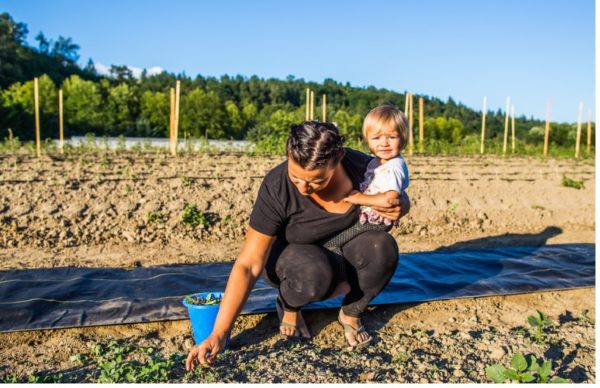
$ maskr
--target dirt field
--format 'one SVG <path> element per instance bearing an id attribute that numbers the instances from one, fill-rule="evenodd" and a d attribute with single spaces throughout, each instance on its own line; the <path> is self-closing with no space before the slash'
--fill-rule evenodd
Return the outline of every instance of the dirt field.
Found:
<path id="1" fill-rule="evenodd" d="M 241 245 L 252 205 L 264 174 L 283 159 L 234 154 L 197 155 L 172 158 L 164 154 L 107 154 L 57 158 L 44 157 L 40 161 L 26 156 L 0 156 L 0 270 L 69 266 L 98 267 L 132 267 L 164 264 L 233 261 Z M 289 345 L 277 335 L 277 320 L 273 314 L 241 317 L 236 324 L 231 347 L 212 370 L 187 376 L 178 363 L 168 381 L 333 382 L 492 382 L 485 375 L 485 368 L 495 362 L 508 366 L 515 351 L 552 361 L 553 374 L 579 382 L 595 383 L 595 288 L 509 296 L 454 300 L 376 308 L 365 316 L 365 326 L 379 337 L 377 343 L 361 353 L 346 351 L 335 311 L 309 312 L 305 315 L 315 337 L 310 343 Z M 410 195 L 413 209 L 393 233 L 402 252 L 428 251 L 443 247 L 457 249 L 492 246 L 595 242 L 595 167 L 592 161 L 522 158 L 466 157 L 419 157 L 407 158 L 411 177 Z M 0 334 L 0 377 L 12 375 L 24 382 L 32 373 L 41 376 L 62 373 L 61 381 L 96 381 L 88 376 L 94 365 L 71 360 L 71 356 L 90 353 L 89 345 L 111 339 L 159 349 L 165 357 L 174 352 L 186 354 L 192 343 L 188 320 L 160 323 Z M 554 323 L 542 345 L 532 340 L 526 318 L 538 310 L 547 313 Z M 207 227 L 192 228 L 181 223 L 185 203 L 194 204 L 207 215 Z M 561 185 L 563 176 L 584 182 L 585 187 L 579 190 Z"/>

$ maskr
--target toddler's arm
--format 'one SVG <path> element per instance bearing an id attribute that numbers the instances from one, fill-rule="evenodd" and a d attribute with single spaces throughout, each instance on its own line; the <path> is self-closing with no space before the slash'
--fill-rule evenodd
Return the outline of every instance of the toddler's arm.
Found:
<path id="1" fill-rule="evenodd" d="M 349 194 L 343 201 L 358 205 L 373 207 L 387 207 L 392 204 L 396 203 L 400 196 L 399 192 L 392 190 L 383 193 L 373 194 L 365 194 L 358 191 L 354 191 Z"/>

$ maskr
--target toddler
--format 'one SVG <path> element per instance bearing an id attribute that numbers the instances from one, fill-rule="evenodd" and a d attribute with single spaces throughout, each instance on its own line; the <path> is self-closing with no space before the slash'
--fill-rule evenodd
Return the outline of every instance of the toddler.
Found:
<path id="1" fill-rule="evenodd" d="M 370 151 L 376 156 L 368 163 L 364 178 L 360 185 L 360 191 L 353 191 L 344 201 L 361 206 L 360 215 L 357 223 L 328 240 L 323 245 L 334 252 L 341 255 L 341 247 L 357 235 L 365 231 L 374 230 L 380 230 L 389 231 L 394 223 L 397 227 L 398 221 L 394 222 L 378 214 L 372 207 L 386 207 L 392 201 L 398 198 L 409 185 L 409 173 L 405 162 L 400 152 L 406 145 L 409 133 L 406 117 L 401 111 L 392 105 L 382 105 L 371 110 L 365 118 L 363 125 L 363 135 L 368 144 Z"/>

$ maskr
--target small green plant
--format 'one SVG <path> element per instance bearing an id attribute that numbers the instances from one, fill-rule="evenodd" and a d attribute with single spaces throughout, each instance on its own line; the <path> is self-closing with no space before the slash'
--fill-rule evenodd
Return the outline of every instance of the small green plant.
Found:
<path id="1" fill-rule="evenodd" d="M 116 150 L 116 151 L 121 152 L 126 150 L 126 139 L 124 135 L 122 134 L 117 137 Z"/>
<path id="2" fill-rule="evenodd" d="M 59 383 L 63 381 L 64 375 L 61 373 L 57 374 L 37 375 L 36 374 L 28 375 L 27 378 L 27 383 L 40 383 L 44 384 L 51 383 Z"/>
<path id="3" fill-rule="evenodd" d="M 507 380 L 520 383 L 569 383 L 569 380 L 559 377 L 554 377 L 550 382 L 549 380 L 552 373 L 552 364 L 550 360 L 546 361 L 542 359 L 542 363 L 538 364 L 534 356 L 530 355 L 530 362 L 528 363 L 525 357 L 519 352 L 514 355 L 511 360 L 511 368 L 507 368 L 499 364 L 493 364 L 485 369 L 487 376 L 496 383 L 503 383 Z"/>
<path id="4" fill-rule="evenodd" d="M 222 298 L 211 293 L 208 293 L 206 297 L 201 297 L 197 295 L 188 295 L 185 297 L 185 301 L 190 304 L 195 305 L 218 305 L 222 302 L 221 301 Z"/>
<path id="5" fill-rule="evenodd" d="M 195 181 L 195 179 L 191 177 L 185 176 L 182 179 L 182 183 L 184 187 L 188 187 L 192 186 Z"/>
<path id="6" fill-rule="evenodd" d="M 5 384 L 14 384 L 18 383 L 18 381 L 17 376 L 13 374 L 14 375 L 5 375 L 1 377 L 0 378 L 0 383 Z"/>
<path id="7" fill-rule="evenodd" d="M 579 181 L 569 178 L 565 175 L 563 175 L 562 182 L 562 186 L 567 187 L 569 187 L 577 189 L 581 189 L 585 188 L 584 185 L 584 181 Z"/>
<path id="8" fill-rule="evenodd" d="M 392 362 L 396 364 L 406 364 L 410 359 L 410 354 L 404 351 L 400 351 L 393 357 Z"/>
<path id="9" fill-rule="evenodd" d="M 161 223 L 165 222 L 166 215 L 162 214 L 163 213 L 153 212 L 152 211 L 147 213 L 147 223 L 150 224 L 157 223 Z"/>
<path id="10" fill-rule="evenodd" d="M 82 354 L 75 354 L 70 357 L 70 361 L 79 363 L 84 364 L 86 360 L 86 356 Z"/>
<path id="11" fill-rule="evenodd" d="M 97 343 L 91 347 L 91 351 L 92 371 L 86 376 L 90 381 L 98 383 L 144 383 L 167 382 L 172 378 L 175 366 L 181 364 L 183 357 L 177 353 L 173 353 L 168 359 L 164 359 L 152 348 L 136 348 L 129 344 L 125 344 L 112 340 L 107 343 Z M 131 356 L 134 352 L 140 355 L 132 358 Z M 139 357 L 143 357 L 141 362 Z"/>
<path id="12" fill-rule="evenodd" d="M 453 212 L 458 209 L 459 205 L 458 203 L 453 203 L 449 205 L 448 210 L 451 212 Z"/>
<path id="13" fill-rule="evenodd" d="M 595 324 L 595 321 L 591 318 L 588 316 L 589 310 L 585 309 L 578 315 L 577 319 L 590 324 L 593 325 Z"/>
<path id="14" fill-rule="evenodd" d="M 211 225 L 205 214 L 197 209 L 197 206 L 194 204 L 190 204 L 186 203 L 183 210 L 182 217 L 182 223 L 190 226 L 195 229 L 197 226 L 202 225 L 204 229 L 208 229 Z"/>
<path id="15" fill-rule="evenodd" d="M 552 325 L 552 321 L 541 311 L 537 310 L 537 316 L 533 315 L 529 316 L 527 319 L 534 332 L 535 338 L 537 343 L 540 344 L 543 342 L 544 333 L 543 332 L 544 329 Z"/>

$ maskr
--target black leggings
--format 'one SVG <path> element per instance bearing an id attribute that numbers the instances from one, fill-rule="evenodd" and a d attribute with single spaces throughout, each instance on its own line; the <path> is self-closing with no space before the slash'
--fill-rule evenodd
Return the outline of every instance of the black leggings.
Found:
<path id="1" fill-rule="evenodd" d="M 398 261 L 398 247 L 394 238 L 385 231 L 369 231 L 356 236 L 342 247 L 342 257 L 317 244 L 288 244 L 285 240 L 278 238 L 273 244 L 266 265 L 264 273 L 267 283 L 279 289 L 279 296 L 285 310 L 296 311 L 306 304 L 316 301 L 328 299 L 339 283 L 345 280 L 349 283 L 351 290 L 343 299 L 342 310 L 347 316 L 358 317 L 366 309 L 368 304 L 388 283 L 395 271 Z"/>

